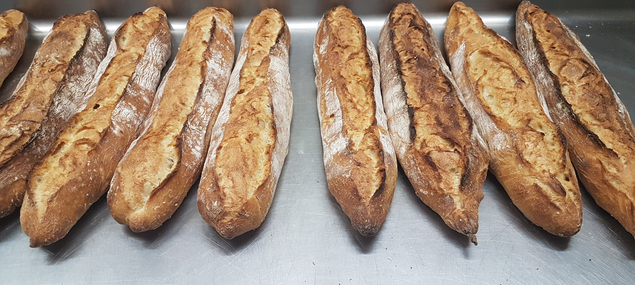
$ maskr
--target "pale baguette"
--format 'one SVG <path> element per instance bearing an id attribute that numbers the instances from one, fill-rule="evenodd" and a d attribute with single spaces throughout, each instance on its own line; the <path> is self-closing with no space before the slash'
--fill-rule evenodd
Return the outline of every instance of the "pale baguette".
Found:
<path id="1" fill-rule="evenodd" d="M 290 83 L 289 62 L 290 32 L 282 14 L 274 9 L 265 9 L 251 21 L 243 36 L 239 53 L 220 112 L 213 128 L 210 146 L 198 190 L 198 209 L 204 220 L 216 229 L 223 238 L 231 239 L 248 231 L 258 228 L 263 221 L 271 205 L 275 190 L 288 149 L 292 111 L 292 95 Z"/>
<path id="2" fill-rule="evenodd" d="M 598 67 L 593 58 L 574 33 L 555 16 L 524 0 L 518 8 L 516 19 L 516 38 L 520 50 L 536 83 L 538 94 L 545 102 L 553 120 L 559 125 L 568 142 L 570 156 L 582 183 L 599 205 L 619 221 L 631 234 L 635 235 L 635 128 L 625 107 Z"/>
<path id="3" fill-rule="evenodd" d="M 91 205 L 105 193 L 117 165 L 130 144 L 138 134 L 141 125 L 151 106 L 161 71 L 170 55 L 170 33 L 165 13 L 160 8 L 152 7 L 127 19 L 115 33 L 108 49 L 105 59 L 101 62 L 89 88 L 90 98 L 85 108 L 73 117 L 69 125 L 60 135 L 58 139 L 40 163 L 38 163 L 28 177 L 27 189 L 22 208 L 20 219 L 23 231 L 30 237 L 30 243 L 32 247 L 48 245 L 64 237 Z"/>
<path id="4" fill-rule="evenodd" d="M 455 79 L 461 91 L 466 108 L 474 120 L 487 144 L 491 156 L 490 169 L 505 189 L 513 202 L 530 221 L 556 236 L 572 236 L 579 231 L 582 221 L 582 204 L 576 175 L 568 155 L 566 141 L 559 129 L 545 112 L 536 94 L 535 86 L 522 58 L 518 52 L 511 44 L 485 25 L 476 13 L 461 2 L 453 4 L 446 24 L 445 39 L 446 49 Z"/>
<path id="5" fill-rule="evenodd" d="M 0 87 L 8 75 L 12 72 L 23 53 L 26 41 L 29 24 L 25 15 L 21 12 L 17 10 L 8 10 L 1 14 L 0 15 Z"/>
<path id="6" fill-rule="evenodd" d="M 478 230 L 478 208 L 483 196 L 482 188 L 487 174 L 489 155 L 485 148 L 485 144 L 459 98 L 459 90 L 443 57 L 437 40 L 431 27 L 412 3 L 400 3 L 391 11 L 381 32 L 379 42 L 381 70 L 382 95 L 393 145 L 400 163 L 420 199 L 438 213 L 446 224 L 454 230 L 467 236 L 476 244 L 476 234 Z"/>
<path id="7" fill-rule="evenodd" d="M 106 52 L 107 40 L 105 29 L 94 10 L 81 14 L 63 16 L 57 21 L 37 52 L 29 69 L 21 81 L 9 102 L 2 106 L 2 117 L 6 123 L 2 131 L 3 139 L 10 140 L 15 147 L 7 145 L 5 154 L 11 158 L 0 165 L 0 218 L 8 215 L 21 205 L 26 188 L 26 179 L 35 164 L 40 160 L 55 141 L 72 116 L 82 109 L 89 97 L 87 92 L 88 86 Z"/>
<path id="8" fill-rule="evenodd" d="M 395 152 L 391 143 L 381 96 L 379 64 L 376 51 L 372 43 L 367 37 L 365 29 L 360 19 L 345 7 L 339 6 L 326 12 L 319 24 L 314 46 L 314 61 L 318 94 L 317 101 L 323 147 L 323 156 L 328 185 L 330 191 L 351 221 L 353 228 L 365 236 L 373 236 L 378 233 L 388 214 L 396 183 L 397 173 L 397 164 Z"/>
<path id="9" fill-rule="evenodd" d="M 227 10 L 209 7 L 196 13 L 189 21 L 177 55 L 157 92 L 153 106 L 145 122 L 145 128 L 139 138 L 134 141 L 115 171 L 108 194 L 108 202 L 112 215 L 117 222 L 129 225 L 132 231 L 139 232 L 156 229 L 173 215 L 200 174 L 209 144 L 211 130 L 221 105 L 230 76 L 235 52 L 233 26 L 233 16 Z"/>

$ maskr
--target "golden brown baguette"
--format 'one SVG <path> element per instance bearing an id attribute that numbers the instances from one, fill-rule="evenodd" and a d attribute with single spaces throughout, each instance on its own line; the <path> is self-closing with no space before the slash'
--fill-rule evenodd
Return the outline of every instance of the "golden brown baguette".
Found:
<path id="1" fill-rule="evenodd" d="M 593 58 L 574 33 L 555 16 L 524 0 L 518 8 L 516 20 L 518 46 L 536 83 L 539 97 L 545 101 L 552 119 L 559 125 L 568 142 L 570 156 L 582 183 L 599 205 L 617 219 L 631 234 L 635 235 L 635 128 L 626 109 L 598 67 Z"/>
<path id="2" fill-rule="evenodd" d="M 156 229 L 172 216 L 201 172 L 208 147 L 211 130 L 221 105 L 231 72 L 235 52 L 233 28 L 233 16 L 227 10 L 209 7 L 196 13 L 189 21 L 177 55 L 157 92 L 153 106 L 145 122 L 145 128 L 139 138 L 134 141 L 115 171 L 108 194 L 108 202 L 112 215 L 117 222 L 129 225 L 132 231 L 139 232 Z"/>
<path id="3" fill-rule="evenodd" d="M 467 236 L 476 244 L 476 234 L 478 230 L 478 208 L 483 196 L 482 187 L 486 178 L 489 161 L 489 155 L 485 148 L 485 144 L 459 98 L 459 90 L 443 57 L 437 40 L 431 27 L 412 3 L 400 3 L 391 11 L 381 32 L 379 42 L 382 93 L 390 134 L 398 159 L 420 199 L 438 213 L 450 228 Z"/>
<path id="4" fill-rule="evenodd" d="M 564 137 L 545 112 L 537 96 L 533 81 L 521 56 L 510 43 L 485 26 L 477 14 L 460 1 L 453 5 L 446 24 L 445 41 L 447 52 L 455 79 L 461 91 L 466 108 L 474 120 L 487 144 L 491 156 L 490 169 L 505 189 L 513 202 L 530 221 L 556 236 L 571 236 L 579 231 L 582 220 L 582 204 L 576 176 L 569 158 Z"/>
<path id="5" fill-rule="evenodd" d="M 13 121 L 18 128 L 12 127 L 17 131 L 21 125 L 37 130 L 29 134 L 23 133 L 27 142 L 22 148 L 17 150 L 9 160 L 0 166 L 0 218 L 8 215 L 21 205 L 26 188 L 26 179 L 35 164 L 42 158 L 58 137 L 60 132 L 68 123 L 72 116 L 82 109 L 89 97 L 87 92 L 88 86 L 106 52 L 107 44 L 105 29 L 94 10 L 86 13 L 66 16 L 58 20 L 54 25 L 52 31 L 36 54 L 34 61 L 14 94 L 15 98 L 10 104 L 18 104 L 29 111 L 15 114 Z M 52 57 L 65 60 L 53 62 Z M 3 111 L 9 111 L 11 107 L 7 106 Z M 13 106 L 15 111 L 19 110 L 17 106 Z M 40 89 L 45 86 L 51 89 Z"/>
<path id="6" fill-rule="evenodd" d="M 17 10 L 8 10 L 1 14 L 0 15 L 0 86 L 15 67 L 23 52 L 25 44 L 29 25 L 26 16 L 21 12 Z"/>
<path id="7" fill-rule="evenodd" d="M 138 134 L 142 122 L 151 106 L 162 69 L 170 55 L 170 33 L 165 13 L 160 8 L 152 7 L 127 19 L 116 31 L 107 52 L 105 59 L 101 62 L 89 88 L 90 98 L 84 109 L 73 117 L 69 125 L 60 135 L 58 139 L 45 156 L 34 168 L 28 177 L 26 193 L 21 211 L 20 219 L 23 231 L 30 237 L 31 247 L 47 245 L 63 238 L 90 206 L 105 193 L 117 165 L 132 141 Z"/>
<path id="8" fill-rule="evenodd" d="M 204 220 L 216 229 L 222 237 L 230 239 L 260 226 L 268 212 L 288 149 L 292 111 L 292 95 L 290 83 L 289 60 L 290 33 L 282 14 L 274 9 L 265 9 L 251 21 L 243 36 L 237 61 L 231 76 L 222 107 L 213 128 L 211 140 L 198 191 L 198 209 Z"/>
<path id="9" fill-rule="evenodd" d="M 353 228 L 365 236 L 373 236 L 377 234 L 386 218 L 393 196 L 397 175 L 397 160 L 390 139 L 380 91 L 380 72 L 376 51 L 371 41 L 367 38 L 365 29 L 360 19 L 345 7 L 339 6 L 326 12 L 319 24 L 314 46 L 314 61 L 318 94 L 318 112 L 320 120 L 324 162 L 329 189 L 351 221 Z"/>

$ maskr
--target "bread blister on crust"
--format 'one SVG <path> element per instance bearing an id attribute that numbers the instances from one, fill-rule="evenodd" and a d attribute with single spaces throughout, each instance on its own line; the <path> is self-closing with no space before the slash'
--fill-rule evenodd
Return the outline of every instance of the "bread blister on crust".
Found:
<path id="1" fill-rule="evenodd" d="M 460 1 L 453 5 L 446 24 L 445 43 L 454 76 L 463 96 L 466 108 L 474 120 L 486 142 L 491 156 L 490 169 L 506 190 L 512 201 L 529 220 L 552 234 L 559 236 L 571 236 L 579 231 L 582 220 L 582 204 L 576 175 L 568 155 L 566 142 L 558 127 L 550 119 L 537 96 L 533 81 L 522 58 L 512 45 L 486 26 L 475 12 Z"/>
<path id="2" fill-rule="evenodd" d="M 5 163 L 0 164 L 0 218 L 8 215 L 21 205 L 26 188 L 27 175 L 55 141 L 74 114 L 80 111 L 88 99 L 87 88 L 106 52 L 107 40 L 105 29 L 94 10 L 82 14 L 68 15 L 61 18 L 55 23 L 51 33 L 39 49 L 32 64 L 14 93 L 14 98 L 1 107 L 6 128 L 2 132 L 6 141 L 11 140 L 16 146 Z M 16 145 L 24 142 L 28 142 L 20 147 Z"/>
<path id="3" fill-rule="evenodd" d="M 226 93 L 225 98 L 216 122 L 213 127 L 210 145 L 199 185 L 197 204 L 200 214 L 209 225 L 215 228 L 222 237 L 230 239 L 259 227 L 268 212 L 288 149 L 292 111 L 292 96 L 290 83 L 289 62 L 290 33 L 282 14 L 274 9 L 265 9 L 251 21 L 242 38 L 240 50 Z"/>
<path id="4" fill-rule="evenodd" d="M 108 201 L 112 216 L 120 223 L 129 225 L 132 231 L 139 232 L 155 229 L 172 216 L 201 172 L 209 142 L 211 130 L 224 97 L 235 55 L 233 17 L 227 10 L 209 7 L 196 13 L 188 22 L 183 40 L 173 63 L 163 80 L 156 94 L 152 109 L 145 122 L 145 128 L 140 136 L 134 141 L 115 171 L 108 195 Z"/>
<path id="5" fill-rule="evenodd" d="M 447 225 L 454 230 L 467 236 L 476 244 L 476 234 L 478 230 L 478 208 L 483 196 L 482 188 L 487 174 L 489 159 L 484 143 L 470 117 L 460 101 L 459 91 L 441 53 L 439 45 L 431 27 L 414 5 L 409 3 L 400 3 L 392 9 L 380 34 L 379 47 L 380 52 L 382 93 L 391 137 L 399 161 L 421 200 L 439 214 Z"/>
<path id="6" fill-rule="evenodd" d="M 132 141 L 138 135 L 141 124 L 151 106 L 161 71 L 170 55 L 170 33 L 165 12 L 158 8 L 152 7 L 143 12 L 133 15 L 124 22 L 115 33 L 106 54 L 88 88 L 90 98 L 84 109 L 73 117 L 68 127 L 63 130 L 56 142 L 29 175 L 26 193 L 21 211 L 20 219 L 23 231 L 29 236 L 32 247 L 47 245 L 63 238 L 90 206 L 105 193 L 117 165 Z"/>
<path id="7" fill-rule="evenodd" d="M 625 107 L 598 67 L 593 58 L 573 32 L 554 15 L 543 10 L 527 1 L 523 1 L 518 7 L 516 21 L 518 46 L 537 85 L 538 94 L 544 101 L 553 119 L 560 127 L 567 140 L 570 155 L 582 183 L 599 205 L 619 221 L 631 234 L 635 235 L 635 128 Z"/>
<path id="8" fill-rule="evenodd" d="M 362 21 L 343 5 L 326 12 L 319 24 L 314 47 L 314 61 L 318 91 L 318 114 L 320 119 L 324 161 L 327 178 L 328 188 L 351 221 L 353 228 L 365 236 L 373 236 L 377 234 L 387 216 L 393 196 L 397 174 L 397 165 L 395 153 L 388 133 L 387 120 L 384 112 L 380 88 L 379 64 L 374 46 L 367 37 Z"/>
<path id="9" fill-rule="evenodd" d="M 0 87 L 8 75 L 12 72 L 21 56 L 22 56 L 25 45 L 29 24 L 27 18 L 21 11 L 11 9 L 0 14 Z"/>

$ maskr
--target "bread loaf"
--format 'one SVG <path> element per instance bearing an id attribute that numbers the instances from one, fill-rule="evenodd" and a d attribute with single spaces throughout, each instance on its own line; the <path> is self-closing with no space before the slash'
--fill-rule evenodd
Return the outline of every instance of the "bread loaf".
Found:
<path id="1" fill-rule="evenodd" d="M 566 142 L 558 127 L 551 121 L 538 98 L 532 78 L 521 56 L 510 43 L 485 26 L 477 14 L 461 2 L 457 2 L 453 6 L 446 24 L 445 41 L 447 52 L 455 79 L 461 91 L 466 108 L 474 120 L 488 147 L 491 156 L 490 169 L 505 189 L 513 202 L 530 221 L 556 236 L 571 236 L 579 231 L 582 220 L 582 205 L 576 175 L 568 155 Z"/>
<path id="2" fill-rule="evenodd" d="M 233 27 L 233 16 L 227 10 L 209 7 L 196 13 L 189 21 L 177 55 L 168 72 L 164 77 L 155 97 L 152 109 L 145 122 L 145 128 L 139 138 L 134 141 L 115 171 L 108 194 L 108 202 L 112 215 L 117 222 L 129 225 L 132 231 L 139 232 L 155 229 L 172 216 L 185 197 L 188 191 L 200 174 L 208 147 L 211 130 L 221 105 L 230 76 L 235 53 Z"/>
<path id="3" fill-rule="evenodd" d="M 290 84 L 289 59 L 290 33 L 282 14 L 274 9 L 265 9 L 251 21 L 243 36 L 237 61 L 230 78 L 222 107 L 213 128 L 210 146 L 202 174 L 198 192 L 198 209 L 204 220 L 216 229 L 222 237 L 230 239 L 259 227 L 268 212 L 288 149 L 292 111 L 292 96 Z"/>
<path id="4" fill-rule="evenodd" d="M 0 15 L 0 86 L 15 67 L 23 52 L 26 40 L 29 25 L 26 16 L 21 12 L 17 10 L 8 10 L 1 14 Z"/>
<path id="5" fill-rule="evenodd" d="M 105 59 L 101 62 L 89 88 L 90 98 L 84 109 L 73 117 L 69 125 L 60 135 L 58 139 L 44 157 L 34 168 L 28 177 L 26 193 L 21 211 L 20 219 L 23 231 L 29 236 L 32 247 L 50 244 L 64 237 L 72 227 L 93 203 L 105 193 L 117 165 L 130 144 L 137 136 L 142 122 L 151 106 L 162 69 L 170 55 L 170 33 L 165 13 L 160 8 L 152 7 L 127 19 L 116 31 L 107 52 Z"/>
<path id="6" fill-rule="evenodd" d="M 459 91 L 441 53 L 440 47 L 431 27 L 412 3 L 400 3 L 391 11 L 381 32 L 379 43 L 382 93 L 390 134 L 398 159 L 420 199 L 438 213 L 450 228 L 469 237 L 475 244 L 478 227 L 478 208 L 483 196 L 482 188 L 487 174 L 489 155 L 485 148 L 485 144 L 472 122 L 471 118 L 459 100 Z"/>
<path id="7" fill-rule="evenodd" d="M 544 100 L 553 120 L 559 125 L 568 142 L 570 156 L 582 183 L 600 206 L 616 218 L 631 234 L 635 235 L 635 128 L 626 109 L 598 67 L 593 58 L 574 33 L 555 16 L 524 0 L 518 8 L 516 20 L 518 46 L 536 83 L 539 97 Z"/>
<path id="8" fill-rule="evenodd" d="M 57 21 L 37 52 L 33 62 L 9 101 L 0 107 L 1 119 L 3 126 L 1 138 L 5 163 L 0 164 L 0 218 L 8 215 L 21 205 L 26 187 L 26 179 L 33 166 L 40 160 L 55 141 L 72 116 L 81 110 L 88 99 L 87 88 L 106 52 L 107 44 L 105 29 L 94 10 L 81 14 L 64 16 Z"/>
<path id="9" fill-rule="evenodd" d="M 353 228 L 365 236 L 373 236 L 377 234 L 386 218 L 393 196 L 397 175 L 397 160 L 390 139 L 380 91 L 380 72 L 376 51 L 371 41 L 367 38 L 365 29 L 360 19 L 345 7 L 339 6 L 326 12 L 319 24 L 314 47 L 314 61 L 318 94 L 318 112 L 320 120 L 324 162 L 328 185 L 330 191 L 351 221 Z"/>

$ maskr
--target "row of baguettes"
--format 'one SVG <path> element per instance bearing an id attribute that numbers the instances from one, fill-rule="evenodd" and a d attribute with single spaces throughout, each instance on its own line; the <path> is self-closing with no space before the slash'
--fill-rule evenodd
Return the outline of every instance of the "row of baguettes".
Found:
<path id="1" fill-rule="evenodd" d="M 134 232 L 155 229 L 172 216 L 199 175 L 204 171 L 199 188 L 199 207 L 202 217 L 226 238 L 231 238 L 258 227 L 267 213 L 288 148 L 292 103 L 288 65 L 290 34 L 282 15 L 274 9 L 266 9 L 253 20 L 244 35 L 238 60 L 233 70 L 235 49 L 232 15 L 224 9 L 206 8 L 194 15 L 188 23 L 178 54 L 157 90 L 162 70 L 170 56 L 170 33 L 165 13 L 160 8 L 152 7 L 127 19 L 117 30 L 108 46 L 104 27 L 94 11 L 59 18 L 38 50 L 31 66 L 11 97 L 0 109 L 0 212 L 4 217 L 21 205 L 20 222 L 32 246 L 48 245 L 64 237 L 92 204 L 108 190 L 108 203 L 115 221 L 129 225 Z M 11 13 L 11 20 L 21 27 L 27 24 L 21 24 Z"/>
<path id="2" fill-rule="evenodd" d="M 438 213 L 448 226 L 476 241 L 479 205 L 488 166 L 517 206 L 529 220 L 556 236 L 571 236 L 579 231 L 582 221 L 582 205 L 574 164 L 580 179 L 595 199 L 633 234 L 633 177 L 629 166 L 635 130 L 624 107 L 578 38 L 556 17 L 525 1 L 518 7 L 517 22 L 519 50 L 486 26 L 474 11 L 458 1 L 452 8 L 446 25 L 445 44 L 452 71 L 447 67 L 432 29 L 413 4 L 399 4 L 391 11 L 380 34 L 379 57 L 359 18 L 342 5 L 326 12 L 316 33 L 314 59 L 324 160 L 329 189 L 360 234 L 376 235 L 388 214 L 396 182 L 398 159 L 420 199 Z M 201 172 L 197 206 L 204 219 L 227 239 L 259 227 L 269 209 L 288 147 L 292 109 L 288 56 L 290 35 L 281 13 L 266 8 L 246 29 L 233 73 L 234 51 L 233 16 L 223 9 L 207 8 L 192 17 L 176 58 L 155 94 L 161 71 L 169 55 L 169 32 L 165 15 L 158 7 L 130 17 L 116 32 L 106 54 L 105 32 L 95 12 L 62 17 L 45 40 L 12 98 L 2 106 L 0 194 L 7 214 L 17 207 L 25 194 L 20 220 L 34 247 L 49 244 L 62 238 L 85 212 L 109 187 L 108 202 L 113 218 L 138 232 L 157 228 L 174 213 Z M 58 61 L 46 60 L 53 53 Z"/>
<path id="3" fill-rule="evenodd" d="M 460 1 L 453 5 L 446 23 L 445 46 L 452 70 L 447 67 L 431 28 L 413 4 L 399 3 L 390 13 L 381 32 L 379 41 L 380 69 L 374 45 L 367 39 L 362 22 L 346 7 L 331 8 L 322 18 L 315 38 L 314 59 L 324 160 L 329 189 L 351 221 L 354 228 L 364 235 L 376 235 L 386 217 L 395 187 L 395 155 L 421 200 L 439 214 L 449 227 L 468 236 L 475 244 L 478 227 L 478 206 L 483 197 L 482 187 L 488 167 L 505 189 L 513 202 L 530 221 L 556 236 L 571 236 L 579 232 L 582 222 L 582 204 L 575 166 L 582 182 L 600 206 L 607 210 L 631 233 L 635 235 L 635 176 L 633 164 L 635 152 L 635 130 L 626 110 L 576 35 L 554 16 L 525 1 L 517 8 L 517 40 L 520 52 L 505 39 L 484 25 L 479 16 Z M 391 141 L 385 140 L 386 132 L 390 133 Z"/>

